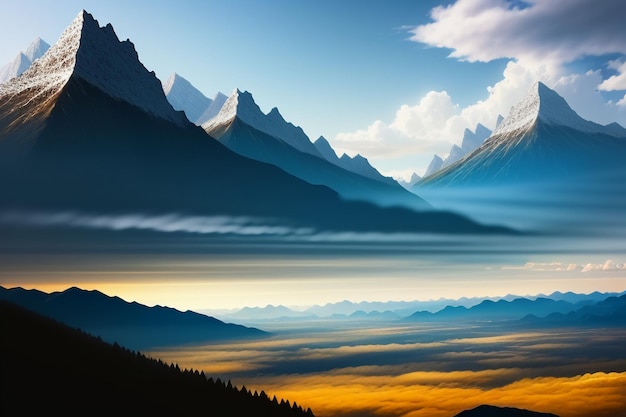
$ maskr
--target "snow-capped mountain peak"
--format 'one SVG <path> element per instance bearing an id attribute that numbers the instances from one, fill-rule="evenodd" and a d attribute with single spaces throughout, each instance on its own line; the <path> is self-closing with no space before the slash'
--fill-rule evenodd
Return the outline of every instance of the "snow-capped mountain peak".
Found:
<path id="1" fill-rule="evenodd" d="M 551 89 L 541 82 L 536 82 L 521 101 L 512 108 L 509 114 L 498 126 L 493 136 L 507 134 L 518 131 L 530 131 L 538 120 L 546 124 L 556 126 L 566 126 L 587 133 L 610 133 L 610 128 L 585 120 L 578 115 L 558 93 Z"/>
<path id="2" fill-rule="evenodd" d="M 206 130 L 208 130 L 215 126 L 223 124 L 230 123 L 235 117 L 239 117 L 243 121 L 248 124 L 258 128 L 267 124 L 265 116 L 258 106 L 249 92 L 245 91 L 241 91 L 236 87 L 222 107 L 219 114 L 201 126 Z"/>
<path id="3" fill-rule="evenodd" d="M 53 46 L 25 72 L 13 82 L 0 85 L 0 95 L 13 95 L 29 90 L 31 101 L 35 99 L 45 105 L 48 100 L 54 97 L 73 76 L 78 77 L 99 89 L 112 97 L 132 104 L 155 116 L 183 125 L 187 123 L 183 115 L 175 111 L 167 101 L 161 88 L 161 84 L 153 72 L 149 72 L 140 62 L 133 44 L 128 40 L 120 42 L 111 24 L 101 27 L 92 15 L 82 10 Z"/>
<path id="4" fill-rule="evenodd" d="M 229 124 L 236 116 L 245 123 L 259 130 L 284 142 L 302 152 L 308 153 L 318 157 L 323 158 L 311 141 L 301 128 L 295 126 L 284 119 L 277 108 L 273 108 L 268 114 L 264 114 L 254 100 L 252 94 L 247 91 L 243 92 L 236 88 L 223 106 L 218 115 L 213 118 L 202 125 L 205 131 L 210 131 L 220 125 Z"/>

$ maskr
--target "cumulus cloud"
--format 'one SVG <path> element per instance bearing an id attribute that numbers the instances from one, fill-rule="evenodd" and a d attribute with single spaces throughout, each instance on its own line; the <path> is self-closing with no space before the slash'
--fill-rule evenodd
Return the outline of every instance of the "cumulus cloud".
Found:
<path id="1" fill-rule="evenodd" d="M 412 40 L 437 47 L 451 49 L 450 57 L 475 62 L 487 62 L 501 58 L 514 58 L 524 61 L 556 65 L 567 63 L 586 56 L 616 53 L 626 54 L 626 25 L 622 24 L 626 6 L 612 0 L 599 0 L 592 2 L 585 0 L 530 0 L 523 3 L 503 0 L 458 0 L 451 5 L 435 7 L 431 12 L 433 22 L 413 28 Z"/>
<path id="2" fill-rule="evenodd" d="M 422 152 L 448 148 L 455 133 L 450 123 L 451 118 L 459 113 L 458 105 L 454 104 L 446 91 L 439 92 L 431 91 L 424 96 L 417 104 L 412 105 L 404 104 L 396 112 L 394 120 L 390 123 L 377 120 L 365 129 L 347 133 L 339 133 L 334 140 L 334 144 L 338 150 L 350 153 L 361 153 L 366 155 L 387 156 L 394 156 L 408 152 Z"/>
<path id="3" fill-rule="evenodd" d="M 604 91 L 617 91 L 626 90 L 626 61 L 612 61 L 609 63 L 609 67 L 615 70 L 619 73 L 610 77 L 602 82 L 597 88 Z"/>

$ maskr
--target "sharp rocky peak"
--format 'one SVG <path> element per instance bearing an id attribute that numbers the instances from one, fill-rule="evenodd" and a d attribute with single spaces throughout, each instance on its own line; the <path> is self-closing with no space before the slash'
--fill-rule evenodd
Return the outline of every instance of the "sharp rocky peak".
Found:
<path id="1" fill-rule="evenodd" d="M 525 96 L 520 102 L 513 106 L 509 114 L 498 126 L 494 134 L 507 134 L 516 131 L 528 131 L 533 128 L 538 121 L 551 125 L 558 126 L 565 126 L 589 133 L 604 132 L 604 126 L 582 119 L 557 92 L 551 89 L 541 82 L 536 82 L 530 89 Z"/>
<path id="2" fill-rule="evenodd" d="M 21 76 L 13 82 L 2 85 L 0 95 L 15 94 L 28 90 L 36 97 L 49 98 L 55 96 L 72 77 L 79 77 L 114 98 L 125 101 L 140 108 L 149 113 L 181 125 L 186 123 L 184 116 L 176 112 L 167 101 L 161 87 L 161 83 L 153 72 L 149 72 L 139 60 L 133 44 L 128 40 L 120 42 L 111 24 L 100 27 L 97 20 L 85 10 L 81 10 L 56 43 Z"/>

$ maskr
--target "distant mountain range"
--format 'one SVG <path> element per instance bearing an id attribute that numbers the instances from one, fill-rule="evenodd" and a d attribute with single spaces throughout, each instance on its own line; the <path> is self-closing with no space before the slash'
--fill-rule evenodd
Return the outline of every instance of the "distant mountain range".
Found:
<path id="1" fill-rule="evenodd" d="M 229 123 L 220 125 L 220 140 L 249 144 L 261 139 L 260 148 L 280 149 L 297 159 L 310 175 L 335 179 L 349 194 L 353 188 L 354 197 L 381 195 L 390 189 L 390 202 L 408 201 L 423 212 L 401 207 L 382 208 L 364 201 L 347 202 L 336 192 L 324 185 L 315 185 L 287 173 L 283 169 L 242 156 L 230 150 L 189 121 L 182 111 L 176 111 L 166 98 L 161 82 L 142 65 L 131 41 L 120 42 L 110 24 L 103 27 L 87 12 L 81 11 L 55 44 L 20 76 L 0 85 L 0 203 L 0 209 L 43 212 L 69 211 L 108 213 L 178 213 L 234 219 L 238 224 L 273 225 L 312 231 L 352 231 L 458 233 L 513 233 L 508 228 L 482 226 L 463 216 L 445 211 L 435 211 L 427 203 L 403 189 L 348 172 L 324 160 L 317 149 L 298 128 L 284 121 L 277 110 L 261 117 L 280 139 L 245 123 L 237 112 L 226 112 L 227 102 L 221 109 L 222 115 L 237 114 Z M 218 115 L 213 121 L 225 120 Z"/>
<path id="2" fill-rule="evenodd" d="M 532 300 L 524 298 L 517 298 L 511 301 L 505 300 L 500 300 L 496 301 L 486 300 L 477 305 L 469 308 L 462 306 L 453 307 L 449 306 L 435 313 L 424 311 L 419 311 L 406 318 L 409 320 L 424 321 L 501 321 L 521 319 L 529 314 L 535 314 L 539 316 L 545 316 L 555 312 L 562 313 L 568 313 L 575 310 L 592 303 L 591 301 L 581 301 L 575 304 L 561 300 L 557 301 L 547 298 L 539 298 Z"/>
<path id="3" fill-rule="evenodd" d="M 6 301 L 0 301 L 0 414 L 7 417 L 30 415 L 148 415 L 163 416 L 192 415 L 275 416 L 279 417 L 298 416 L 312 417 L 313 413 L 294 403 L 269 397 L 265 392 L 252 392 L 243 387 L 234 387 L 231 382 L 212 378 L 197 370 L 189 369 L 181 370 L 177 364 L 167 364 L 158 359 L 149 358 L 126 347 L 108 343 L 49 318 Z"/>
<path id="4" fill-rule="evenodd" d="M 520 319 L 529 314 L 547 315 L 556 312 L 569 312 L 588 305 L 592 305 L 608 298 L 620 296 L 625 293 L 604 293 L 596 292 L 585 294 L 555 292 L 548 295 L 542 295 L 521 297 L 516 295 L 489 298 L 483 297 L 452 299 L 442 299 L 426 301 L 355 302 L 347 301 L 312 306 L 302 310 L 294 310 L 285 306 L 247 307 L 234 312 L 215 314 L 221 318 L 234 321 L 253 322 L 261 322 L 267 320 L 316 320 L 320 319 L 339 320 L 395 320 L 403 318 L 422 320 L 450 320 L 454 319 L 481 320 L 501 320 Z"/>
<path id="5" fill-rule="evenodd" d="M 626 295 L 617 296 L 609 297 L 602 301 L 568 312 L 554 312 L 544 317 L 540 314 L 536 312 L 530 313 L 522 319 L 528 324 L 557 325 L 601 325 L 624 326 L 626 323 Z"/>
<path id="6" fill-rule="evenodd" d="M 5 300 L 89 333 L 111 343 L 116 342 L 131 349 L 141 349 L 197 343 L 268 337 L 268 333 L 259 330 L 238 325 L 225 323 L 212 317 L 189 311 L 183 312 L 163 306 L 148 307 L 135 302 L 129 303 L 117 297 L 111 297 L 97 291 L 87 291 L 72 287 L 62 292 L 46 293 L 35 290 L 27 290 L 20 288 L 4 288 L 0 286 L 0 300 Z"/>

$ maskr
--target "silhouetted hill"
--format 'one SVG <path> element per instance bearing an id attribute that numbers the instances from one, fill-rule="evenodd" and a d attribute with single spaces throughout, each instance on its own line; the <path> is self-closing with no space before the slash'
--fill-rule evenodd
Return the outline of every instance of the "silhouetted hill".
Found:
<path id="1" fill-rule="evenodd" d="M 84 331 L 97 336 L 110 343 L 116 342 L 131 349 L 143 349 L 151 347 L 207 342 L 211 341 L 256 338 L 267 336 L 269 334 L 258 329 L 225 323 L 212 317 L 189 311 L 184 312 L 171 308 L 159 306 L 149 307 L 135 302 L 129 303 L 118 297 L 111 297 L 97 291 L 88 291 L 76 288 L 71 288 L 64 291 L 47 294 L 36 290 L 27 290 L 20 288 L 6 289 L 0 286 L 0 300 L 6 300 Z"/>
<path id="2" fill-rule="evenodd" d="M 304 411 L 294 403 L 285 402 L 281 405 L 274 399 L 270 400 L 265 393 L 251 393 L 243 387 L 239 389 L 224 381 L 208 379 L 196 370 L 180 370 L 178 365 L 169 365 L 119 346 L 108 344 L 96 338 L 6 301 L 0 301 L 0 416 L 57 415 L 71 416 L 98 415 L 175 416 L 187 415 L 232 416 L 312 416 L 310 410 Z"/>
<path id="3" fill-rule="evenodd" d="M 544 413 L 508 407 L 499 407 L 487 405 L 482 405 L 472 409 L 463 411 L 454 417 L 558 417 L 557 415 L 549 413 Z"/>

